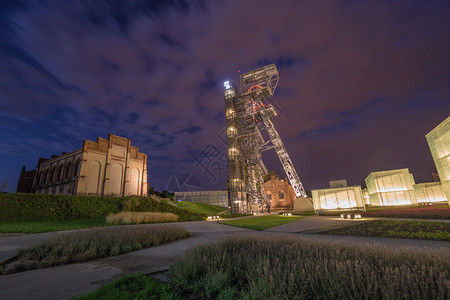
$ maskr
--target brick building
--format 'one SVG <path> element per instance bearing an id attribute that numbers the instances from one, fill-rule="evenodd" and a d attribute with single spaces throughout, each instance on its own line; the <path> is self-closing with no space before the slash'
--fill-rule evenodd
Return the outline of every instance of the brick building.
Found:
<path id="1" fill-rule="evenodd" d="M 276 179 L 274 174 L 272 175 L 270 180 L 264 183 L 264 188 L 266 192 L 267 197 L 270 201 L 272 209 L 292 209 L 294 204 L 295 196 L 294 190 L 286 178 L 283 180 Z"/>
<path id="2" fill-rule="evenodd" d="M 49 159 L 40 158 L 36 169 L 31 192 L 37 193 L 58 194 L 95 195 L 108 195 L 125 196 L 130 195 L 147 196 L 147 155 L 139 152 L 138 148 L 131 145 L 131 139 L 109 134 L 107 139 L 97 138 L 97 141 L 84 140 L 82 148 L 58 156 L 54 155 Z M 22 172 L 18 185 L 25 179 L 22 175 L 26 173 Z"/>

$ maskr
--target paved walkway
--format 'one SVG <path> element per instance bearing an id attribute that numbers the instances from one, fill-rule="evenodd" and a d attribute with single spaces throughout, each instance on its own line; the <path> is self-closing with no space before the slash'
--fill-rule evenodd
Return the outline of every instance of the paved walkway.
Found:
<path id="1" fill-rule="evenodd" d="M 84 294 L 95 289 L 119 276 L 129 273 L 139 272 L 149 274 L 168 270 L 171 264 L 181 257 L 190 249 L 202 244 L 208 244 L 226 235 L 245 235 L 252 234 L 263 235 L 284 233 L 297 235 L 310 240 L 325 240 L 334 242 L 360 244 L 374 244 L 389 248 L 406 247 L 427 248 L 448 251 L 450 242 L 358 237 L 318 234 L 309 234 L 304 232 L 313 232 L 327 227 L 342 226 L 361 221 L 357 220 L 342 220 L 335 217 L 325 217 L 312 216 L 263 231 L 258 231 L 205 221 L 177 223 L 192 233 L 191 237 L 159 246 L 145 249 L 118 256 L 77 264 L 5 275 L 0 275 L 0 299 L 62 299 Z M 0 256 L 4 259 L 13 256 L 16 250 L 38 243 L 59 233 L 50 233 L 4 238 L 0 238 Z"/>

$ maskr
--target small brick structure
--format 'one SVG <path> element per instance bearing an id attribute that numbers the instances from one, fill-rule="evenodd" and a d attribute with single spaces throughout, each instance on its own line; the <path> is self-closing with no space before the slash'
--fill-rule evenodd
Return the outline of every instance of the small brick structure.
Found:
<path id="1" fill-rule="evenodd" d="M 292 187 L 289 183 L 287 179 L 281 180 L 275 178 L 275 175 L 272 175 L 270 180 L 264 183 L 264 188 L 267 196 L 270 201 L 272 209 L 292 209 L 294 204 L 295 196 L 294 191 Z"/>

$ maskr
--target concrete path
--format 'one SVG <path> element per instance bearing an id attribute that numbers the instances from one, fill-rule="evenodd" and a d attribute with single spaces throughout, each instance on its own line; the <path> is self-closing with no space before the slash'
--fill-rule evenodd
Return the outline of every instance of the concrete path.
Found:
<path id="1" fill-rule="evenodd" d="M 23 249 L 37 244 L 43 242 L 49 238 L 55 236 L 59 234 L 58 232 L 47 232 L 49 233 L 44 233 L 24 235 L 16 236 L 12 237 L 0 238 L 0 264 L 9 258 L 14 257 L 19 249 Z"/>
<path id="2" fill-rule="evenodd" d="M 180 223 L 175 224 L 185 228 L 192 233 L 191 237 L 159 246 L 145 249 L 118 256 L 77 264 L 0 276 L 0 299 L 62 299 L 85 294 L 114 279 L 125 274 L 138 272 L 149 274 L 168 270 L 171 264 L 183 256 L 185 252 L 199 245 L 211 243 L 226 235 L 273 235 L 282 233 L 295 235 L 310 240 L 323 240 L 342 243 L 363 244 L 372 244 L 392 248 L 404 247 L 425 248 L 449 252 L 450 242 L 429 241 L 341 236 L 321 234 L 310 234 L 297 232 L 309 232 L 332 226 L 341 226 L 347 224 L 353 224 L 360 220 L 342 220 L 335 217 L 325 217 L 311 216 L 304 219 L 285 224 L 265 231 L 258 231 L 205 221 Z M 7 257 L 15 254 L 15 250 L 40 242 L 59 233 L 50 233 L 6 238 L 0 238 L 0 257 Z M 145 226 L 160 226 L 160 224 Z"/>

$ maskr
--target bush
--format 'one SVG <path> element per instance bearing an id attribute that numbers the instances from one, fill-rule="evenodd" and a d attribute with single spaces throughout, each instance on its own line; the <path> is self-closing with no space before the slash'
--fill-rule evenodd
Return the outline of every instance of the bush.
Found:
<path id="1" fill-rule="evenodd" d="M 148 212 L 121 212 L 117 214 L 111 214 L 106 217 L 106 222 L 109 224 L 119 224 L 117 225 L 126 224 L 132 224 L 155 223 L 160 223 L 175 222 L 178 220 L 178 216 L 172 213 Z"/>
<path id="2" fill-rule="evenodd" d="M 64 233 L 52 238 L 41 244 L 25 249 L 19 251 L 17 261 L 10 264 L 5 267 L 5 272 L 49 267 L 73 263 L 83 262 L 91 259 L 117 255 L 149 247 L 191 236 L 189 232 L 183 228 L 175 225 L 165 225 L 157 226 L 135 225 L 137 226 L 114 227 L 91 229 Z"/>
<path id="3" fill-rule="evenodd" d="M 192 250 L 170 268 L 169 276 L 174 287 L 191 294 L 192 299 L 345 299 L 449 299 L 449 287 L 450 254 L 444 250 L 438 251 L 410 249 L 392 249 L 370 245 L 348 245 L 326 242 L 310 241 L 288 235 L 266 236 L 227 237 L 213 244 L 202 246 Z"/>
<path id="4" fill-rule="evenodd" d="M 24 194 L 19 193 L 15 194 L 0 194 L 0 222 L 38 221 L 45 220 L 61 220 L 87 218 L 91 218 L 101 216 L 105 216 L 111 213 L 116 213 L 121 211 L 123 206 L 123 199 L 119 197 L 80 196 L 72 195 L 36 194 Z"/>
<path id="5" fill-rule="evenodd" d="M 179 216 L 179 221 L 189 221 L 204 220 L 204 216 L 194 214 L 170 204 L 159 202 L 151 198 L 145 197 L 121 197 L 107 196 L 103 197 L 97 196 L 59 195 L 50 194 L 0 194 L 0 222 L 42 221 L 47 220 L 61 220 L 91 218 L 102 216 L 104 217 L 112 213 L 117 213 L 123 210 L 141 212 L 149 211 L 154 212 L 168 212 L 173 213 Z"/>

